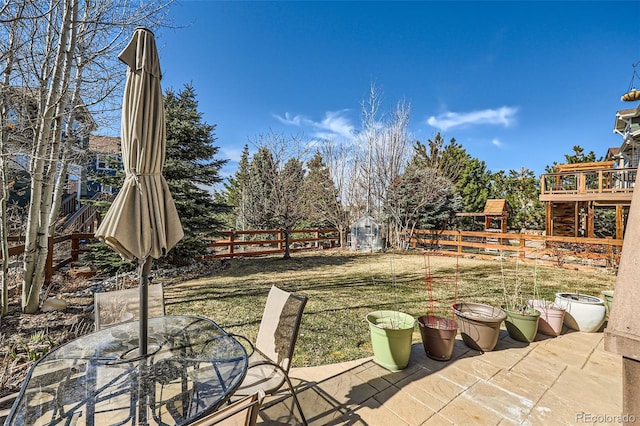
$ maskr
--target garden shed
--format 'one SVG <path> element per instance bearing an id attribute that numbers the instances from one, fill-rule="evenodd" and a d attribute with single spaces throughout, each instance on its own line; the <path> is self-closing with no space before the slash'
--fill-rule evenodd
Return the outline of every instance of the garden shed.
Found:
<path id="1" fill-rule="evenodd" d="M 382 244 L 380 234 L 379 224 L 369 215 L 365 215 L 350 226 L 350 251 L 367 251 L 372 252 L 382 250 Z"/>

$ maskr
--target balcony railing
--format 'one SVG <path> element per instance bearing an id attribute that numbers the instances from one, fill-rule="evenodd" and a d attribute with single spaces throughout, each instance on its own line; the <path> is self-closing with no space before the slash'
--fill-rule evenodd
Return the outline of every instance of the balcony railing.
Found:
<path id="1" fill-rule="evenodd" d="M 574 194 L 578 195 L 599 194 L 632 193 L 636 178 L 637 168 L 611 168 L 607 169 L 590 170 L 545 174 L 541 175 L 541 195 L 545 195 L 560 194 L 565 195 Z"/>

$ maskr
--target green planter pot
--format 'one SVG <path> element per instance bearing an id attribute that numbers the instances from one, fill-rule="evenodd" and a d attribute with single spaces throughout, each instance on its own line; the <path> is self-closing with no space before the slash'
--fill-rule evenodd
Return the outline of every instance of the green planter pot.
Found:
<path id="1" fill-rule="evenodd" d="M 535 339 L 538 329 L 538 324 L 541 313 L 537 309 L 529 308 L 525 313 L 518 311 L 503 308 L 506 315 L 505 325 L 510 336 L 514 339 L 519 341 L 528 343 L 533 341 Z"/>
<path id="2" fill-rule="evenodd" d="M 374 362 L 391 371 L 398 371 L 404 369 L 408 364 L 410 358 L 412 342 L 412 336 L 415 324 L 415 319 L 408 314 L 396 311 L 384 310 L 370 313 L 365 317 L 369 325 L 374 356 Z"/>
<path id="3" fill-rule="evenodd" d="M 612 308 L 613 299 L 614 295 L 614 290 L 603 290 L 601 293 L 605 302 L 607 317 L 609 316 Z"/>

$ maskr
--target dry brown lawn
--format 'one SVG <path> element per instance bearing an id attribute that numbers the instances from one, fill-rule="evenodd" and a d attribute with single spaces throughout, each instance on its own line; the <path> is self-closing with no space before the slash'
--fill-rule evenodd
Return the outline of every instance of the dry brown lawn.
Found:
<path id="1" fill-rule="evenodd" d="M 381 309 L 396 309 L 417 317 L 429 313 L 432 306 L 450 316 L 449 306 L 456 300 L 456 281 L 458 301 L 474 301 L 499 306 L 505 302 L 505 285 L 510 293 L 513 289 L 513 275 L 517 272 L 520 278 L 522 299 L 531 298 L 534 294 L 534 275 L 538 290 L 542 297 L 553 300 L 555 292 L 570 291 L 598 296 L 603 289 L 613 289 L 616 276 L 609 270 L 582 271 L 496 260 L 481 260 L 418 254 L 388 253 L 363 254 L 331 250 L 294 253 L 292 259 L 284 260 L 280 257 L 247 258 L 230 260 L 226 268 L 209 276 L 165 286 L 166 309 L 168 314 L 195 314 L 210 317 L 229 331 L 255 338 L 269 287 L 273 285 L 309 297 L 293 362 L 294 366 L 312 366 L 352 360 L 372 355 L 368 327 L 364 318 L 368 312 Z M 430 300 L 426 278 L 428 264 L 432 277 L 433 294 Z M 414 332 L 414 342 L 421 342 L 417 326 Z"/>

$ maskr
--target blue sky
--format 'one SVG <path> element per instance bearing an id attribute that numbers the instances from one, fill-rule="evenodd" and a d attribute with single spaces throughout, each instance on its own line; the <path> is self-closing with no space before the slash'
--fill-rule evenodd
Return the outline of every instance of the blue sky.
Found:
<path id="1" fill-rule="evenodd" d="M 156 30 L 157 41 L 163 73 L 163 89 L 180 90 L 186 82 L 194 85 L 205 121 L 215 125 L 220 158 L 232 160 L 223 170 L 223 176 L 234 173 L 242 147 L 268 131 L 312 137 L 331 134 L 336 141 L 352 138 L 361 128 L 361 102 L 366 99 L 372 82 L 381 91 L 383 111 L 389 111 L 403 100 L 411 105 L 411 131 L 415 139 L 425 142 L 440 130 L 446 139 L 455 138 L 471 155 L 485 161 L 491 171 L 527 168 L 538 174 L 555 161 L 562 162 L 577 144 L 601 157 L 609 147 L 621 145 L 622 138 L 612 133 L 616 111 L 634 106 L 619 99 L 630 86 L 634 63 L 640 61 L 640 2 L 473 1 L 426 2 L 264 2 L 182 1 L 173 4 L 170 17 L 177 28 Z"/>

